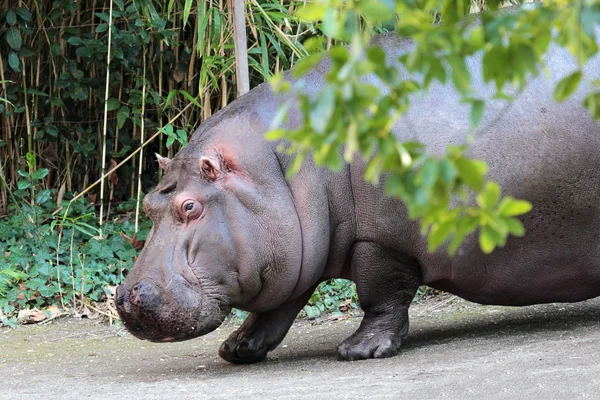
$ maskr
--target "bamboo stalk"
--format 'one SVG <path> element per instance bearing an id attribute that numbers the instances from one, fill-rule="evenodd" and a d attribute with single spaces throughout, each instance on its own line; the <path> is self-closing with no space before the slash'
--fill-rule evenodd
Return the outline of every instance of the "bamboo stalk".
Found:
<path id="1" fill-rule="evenodd" d="M 103 215 L 104 185 L 106 162 L 106 139 L 108 116 L 108 106 L 110 82 L 110 68 L 111 50 L 112 26 L 113 0 L 110 0 L 109 5 L 108 39 L 107 64 L 105 95 L 104 114 L 103 141 L 102 160 L 100 190 L 100 202 L 99 225 L 99 236 L 102 237 Z"/>
<path id="2" fill-rule="evenodd" d="M 247 46 L 246 29 L 244 13 L 244 0 L 232 0 L 234 33 L 234 42 L 236 66 L 236 76 L 238 97 L 248 92 L 249 90 L 249 78 L 248 59 Z"/>
<path id="3" fill-rule="evenodd" d="M 143 56 L 143 82 L 142 93 L 141 116 L 141 146 L 143 147 L 144 143 L 145 123 L 144 124 L 145 114 L 145 106 L 146 84 L 146 61 L 145 50 Z M 143 151 L 140 151 L 139 161 L 138 178 L 137 195 L 136 202 L 135 225 L 134 233 L 138 233 L 139 211 L 140 201 L 142 185 L 141 174 L 142 176 L 143 155 Z"/>
<path id="4" fill-rule="evenodd" d="M 7 153 L 8 167 L 7 176 L 9 180 L 8 182 L 11 183 L 16 182 L 16 170 L 15 166 L 17 161 L 13 154 L 13 150 L 12 127 L 14 124 L 13 118 L 13 114 L 9 117 L 2 117 L 8 121 L 6 125 L 7 139 L 6 138 L 7 148 Z M 2 57 L 0 57 L 0 81 L 2 81 L 2 86 L 4 93 L 7 93 L 6 82 L 4 71 L 4 67 Z"/>

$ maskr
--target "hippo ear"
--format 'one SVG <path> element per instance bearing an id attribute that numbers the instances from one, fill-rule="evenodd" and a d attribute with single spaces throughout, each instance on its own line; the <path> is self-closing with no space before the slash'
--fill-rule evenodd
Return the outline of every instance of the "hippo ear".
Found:
<path id="1" fill-rule="evenodd" d="M 224 170 L 223 166 L 219 157 L 215 157 L 201 156 L 199 163 L 200 165 L 200 170 L 203 177 L 210 182 L 214 182 L 222 176 Z"/>
<path id="2" fill-rule="evenodd" d="M 168 158 L 164 157 L 163 157 L 157 153 L 155 153 L 159 166 L 165 173 L 170 164 L 172 160 Z"/>

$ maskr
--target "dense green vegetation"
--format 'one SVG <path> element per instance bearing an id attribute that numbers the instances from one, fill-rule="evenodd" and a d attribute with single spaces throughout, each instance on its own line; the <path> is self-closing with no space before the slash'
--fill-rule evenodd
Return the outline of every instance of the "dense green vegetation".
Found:
<path id="1" fill-rule="evenodd" d="M 183 1 L 114 1 L 112 13 L 111 52 L 109 72 L 107 76 L 110 1 L 84 1 L 63 0 L 44 2 L 0 3 L 0 218 L 0 317 L 5 324 L 14 324 L 19 310 L 56 304 L 73 309 L 110 296 L 111 287 L 119 283 L 132 265 L 137 252 L 119 233 L 142 240 L 149 230 L 149 222 L 136 214 L 139 154 L 135 154 L 108 178 L 102 197 L 99 184 L 85 192 L 102 174 L 123 161 L 142 145 L 142 126 L 146 140 L 159 129 L 161 134 L 145 146 L 142 160 L 141 197 L 157 183 L 160 172 L 152 154 L 174 155 L 197 125 L 236 98 L 231 2 L 217 0 L 187 4 Z M 246 3 L 249 70 L 251 87 L 261 83 L 273 74 L 290 67 L 306 53 L 301 43 L 306 36 L 317 33 L 313 26 L 299 23 L 293 12 L 303 1 L 253 0 Z M 108 81 L 107 119 L 104 127 L 105 89 Z"/>

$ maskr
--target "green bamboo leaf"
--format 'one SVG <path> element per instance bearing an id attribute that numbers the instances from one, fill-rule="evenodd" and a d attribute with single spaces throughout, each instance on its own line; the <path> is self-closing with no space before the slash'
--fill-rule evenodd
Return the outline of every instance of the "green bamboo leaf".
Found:
<path id="1" fill-rule="evenodd" d="M 185 0 L 184 8 L 183 21 L 183 26 L 186 26 L 188 21 L 191 9 L 193 2 L 193 0 Z"/>
<path id="2" fill-rule="evenodd" d="M 182 95 L 196 106 L 199 108 L 202 108 L 200 104 L 192 95 L 187 92 L 183 90 L 181 90 L 178 92 L 182 94 Z"/>

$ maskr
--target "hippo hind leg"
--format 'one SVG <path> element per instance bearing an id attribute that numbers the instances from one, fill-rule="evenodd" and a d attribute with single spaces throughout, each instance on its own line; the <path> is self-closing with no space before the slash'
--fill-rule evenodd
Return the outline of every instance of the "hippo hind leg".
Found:
<path id="1" fill-rule="evenodd" d="M 344 341 L 338 348 L 338 357 L 343 360 L 354 360 L 391 357 L 397 355 L 401 343 L 408 333 L 408 310 L 421 281 L 420 267 L 414 263 L 387 250 L 372 242 L 360 242 L 355 245 L 351 265 L 351 274 L 357 288 L 358 297 L 365 314 L 360 326 L 357 331 Z"/>

